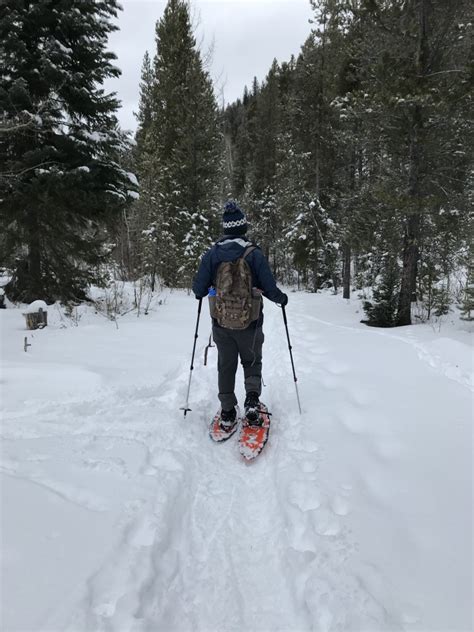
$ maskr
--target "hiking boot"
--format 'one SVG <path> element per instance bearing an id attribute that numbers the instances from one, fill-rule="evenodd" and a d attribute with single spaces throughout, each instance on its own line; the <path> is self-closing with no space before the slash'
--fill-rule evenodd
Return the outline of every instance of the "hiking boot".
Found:
<path id="1" fill-rule="evenodd" d="M 245 409 L 245 416 L 250 425 L 261 425 L 259 393 L 251 391 L 247 393 L 244 405 Z"/>
<path id="2" fill-rule="evenodd" d="M 237 423 L 237 414 L 236 407 L 234 407 L 227 411 L 223 410 L 221 411 L 220 420 L 220 426 L 224 432 L 228 432 L 233 429 L 233 428 Z"/>

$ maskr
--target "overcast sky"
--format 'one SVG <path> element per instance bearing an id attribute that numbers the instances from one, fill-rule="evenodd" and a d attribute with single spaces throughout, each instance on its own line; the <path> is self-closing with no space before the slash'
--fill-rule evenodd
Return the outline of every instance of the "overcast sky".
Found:
<path id="1" fill-rule="evenodd" d="M 242 95 L 245 84 L 250 88 L 254 75 L 260 80 L 265 77 L 274 58 L 280 62 L 289 60 L 292 54 L 297 55 L 311 28 L 309 21 L 312 14 L 309 0 L 191 0 L 194 23 L 198 24 L 196 32 L 201 51 L 205 54 L 212 47 L 212 63 L 209 70 L 214 81 L 219 102 L 231 102 Z M 106 88 L 117 92 L 123 104 L 118 116 L 124 129 L 135 129 L 137 123 L 132 113 L 138 109 L 138 88 L 141 66 L 145 50 L 149 51 L 152 59 L 155 53 L 155 23 L 162 16 L 167 0 L 120 0 L 124 10 L 119 15 L 119 31 L 111 35 L 108 48 L 118 55 L 117 65 L 122 69 L 121 79 L 107 82 Z"/>

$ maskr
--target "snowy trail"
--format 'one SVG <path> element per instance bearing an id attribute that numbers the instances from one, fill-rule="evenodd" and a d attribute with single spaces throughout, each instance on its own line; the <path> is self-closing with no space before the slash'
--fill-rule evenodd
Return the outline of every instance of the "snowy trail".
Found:
<path id="1" fill-rule="evenodd" d="M 1 461 L 2 499 L 9 511 L 2 514 L 5 548 L 2 570 L 6 592 L 2 622 L 4 630 L 137 632 L 154 631 L 324 631 L 469 630 L 471 625 L 470 515 L 470 393 L 467 372 L 441 358 L 434 363 L 429 343 L 412 338 L 414 328 L 399 337 L 359 326 L 353 316 L 339 316 L 347 306 L 326 298 L 295 294 L 288 314 L 304 415 L 298 415 L 280 309 L 266 308 L 263 398 L 274 414 L 270 440 L 260 458 L 247 465 L 239 456 L 235 440 L 216 446 L 207 436 L 207 424 L 215 408 L 215 350 L 211 351 L 209 367 L 196 366 L 193 378 L 190 415 L 184 421 L 180 411 L 187 385 L 191 336 L 194 302 L 177 294 L 167 320 L 160 323 L 160 339 L 181 332 L 172 349 L 155 358 L 148 342 L 157 323 L 125 328 L 100 342 L 111 360 L 73 368 L 87 374 L 87 391 L 56 399 L 13 402 L 4 417 Z M 203 323 L 198 351 L 201 358 L 207 326 Z M 29 372 L 37 371 L 35 356 L 28 356 Z M 130 370 L 121 374 L 126 356 Z M 123 344 L 117 350 L 116 334 Z"/>

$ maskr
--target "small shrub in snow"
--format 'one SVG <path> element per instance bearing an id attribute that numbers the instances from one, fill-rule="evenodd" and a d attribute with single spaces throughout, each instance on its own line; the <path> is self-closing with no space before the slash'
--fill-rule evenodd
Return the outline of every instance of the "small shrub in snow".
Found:
<path id="1" fill-rule="evenodd" d="M 116 322 L 117 316 L 127 313 L 133 309 L 128 295 L 125 289 L 125 282 L 113 280 L 108 287 L 104 288 L 100 294 L 94 299 L 94 304 L 98 313 L 105 315 L 109 319 Z"/>
<path id="2" fill-rule="evenodd" d="M 442 285 L 441 287 L 433 289 L 433 312 L 436 317 L 444 316 L 450 313 L 451 309 L 451 296 L 449 291 L 446 285 Z"/>
<path id="3" fill-rule="evenodd" d="M 399 285 L 399 271 L 396 262 L 390 260 L 387 264 L 382 274 L 379 282 L 375 285 L 371 301 L 366 300 L 363 304 L 363 308 L 368 318 L 365 323 L 372 326 L 387 327 L 392 327 L 396 325 Z"/>
<path id="4" fill-rule="evenodd" d="M 474 261 L 470 263 L 468 270 L 468 276 L 462 300 L 460 307 L 461 309 L 461 319 L 463 320 L 470 321 L 474 320 Z"/>

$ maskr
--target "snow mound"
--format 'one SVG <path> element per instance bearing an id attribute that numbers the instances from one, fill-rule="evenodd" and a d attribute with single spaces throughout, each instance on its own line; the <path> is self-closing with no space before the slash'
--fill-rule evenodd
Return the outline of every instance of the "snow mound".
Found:
<path id="1" fill-rule="evenodd" d="M 45 301 L 41 300 L 36 300 L 29 304 L 25 311 L 22 313 L 27 314 L 36 313 L 41 309 L 47 313 L 48 307 Z"/>

